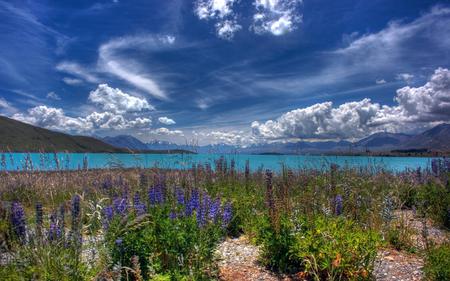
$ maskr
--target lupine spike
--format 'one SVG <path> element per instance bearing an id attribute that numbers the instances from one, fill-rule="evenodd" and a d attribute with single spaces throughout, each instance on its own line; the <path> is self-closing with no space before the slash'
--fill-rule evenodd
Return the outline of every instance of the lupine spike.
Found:
<path id="1" fill-rule="evenodd" d="M 17 202 L 12 203 L 11 216 L 11 224 L 16 235 L 21 242 L 24 243 L 26 238 L 26 222 L 24 210 L 21 204 Z"/>

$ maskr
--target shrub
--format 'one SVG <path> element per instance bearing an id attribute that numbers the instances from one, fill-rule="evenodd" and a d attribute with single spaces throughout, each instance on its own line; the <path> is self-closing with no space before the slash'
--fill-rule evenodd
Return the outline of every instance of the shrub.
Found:
<path id="1" fill-rule="evenodd" d="M 433 248 L 428 251 L 424 267 L 424 270 L 427 280 L 442 281 L 450 280 L 450 245 L 449 243 Z"/>
<path id="2" fill-rule="evenodd" d="M 309 218 L 303 216 L 289 220 L 285 218 L 281 219 L 278 232 L 267 224 L 263 229 L 261 239 L 263 245 L 262 262 L 271 268 L 291 273 L 301 271 L 303 276 L 317 280 L 361 280 L 370 278 L 380 240 L 379 235 L 369 230 L 362 229 L 351 221 L 340 217 L 332 217 L 316 216 Z"/>
<path id="3" fill-rule="evenodd" d="M 433 181 L 423 186 L 420 190 L 418 196 L 419 207 L 421 212 L 430 217 L 436 222 L 450 229 L 450 189 L 437 181 Z"/>
<path id="4" fill-rule="evenodd" d="M 155 190 L 151 188 L 148 193 L 149 201 L 147 206 L 135 197 L 132 208 L 126 197 L 114 199 L 113 206 L 105 207 L 106 244 L 110 252 L 113 264 L 126 268 L 133 268 L 132 259 L 138 257 L 140 271 L 145 280 L 157 278 L 164 280 L 169 277 L 173 280 L 182 280 L 186 278 L 190 280 L 207 280 L 214 274 L 214 261 L 213 254 L 217 244 L 223 236 L 231 219 L 231 205 L 227 203 L 223 204 L 220 199 L 212 200 L 207 193 L 194 189 L 185 201 L 185 192 L 181 189 L 167 190 Z"/>

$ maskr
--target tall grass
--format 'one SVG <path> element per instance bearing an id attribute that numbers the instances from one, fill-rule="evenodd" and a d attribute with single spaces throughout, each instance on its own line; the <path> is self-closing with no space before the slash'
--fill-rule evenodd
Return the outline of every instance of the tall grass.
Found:
<path id="1" fill-rule="evenodd" d="M 185 170 L 122 168 L 89 171 L 87 162 L 82 168 L 72 171 L 41 171 L 31 168 L 18 172 L 0 172 L 0 250 L 0 280 L 121 280 L 148 280 L 152 278 L 166 278 L 174 280 L 192 280 L 213 279 L 217 277 L 213 252 L 218 243 L 227 236 L 247 235 L 253 243 L 261 243 L 263 252 L 260 260 L 271 269 L 290 273 L 301 272 L 305 278 L 313 279 L 346 280 L 354 278 L 369 278 L 376 251 L 380 246 L 396 240 L 395 209 L 414 209 L 420 215 L 431 219 L 443 227 L 449 227 L 450 186 L 448 178 L 448 162 L 434 163 L 432 170 L 420 170 L 391 173 L 382 169 L 344 168 L 332 164 L 324 169 L 282 169 L 280 173 L 261 170 L 251 171 L 248 162 L 243 170 L 238 170 L 233 162 L 219 157 L 212 168 L 210 164 L 199 164 Z M 347 255 L 350 248 L 354 249 L 354 255 Z"/>

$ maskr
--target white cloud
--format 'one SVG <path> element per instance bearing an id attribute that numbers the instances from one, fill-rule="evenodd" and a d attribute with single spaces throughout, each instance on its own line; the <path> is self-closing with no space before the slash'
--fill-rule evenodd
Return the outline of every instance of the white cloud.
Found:
<path id="1" fill-rule="evenodd" d="M 167 125 L 172 125 L 177 123 L 174 120 L 167 117 L 159 117 L 158 120 L 160 123 Z"/>
<path id="2" fill-rule="evenodd" d="M 233 10 L 233 5 L 239 1 L 237 0 L 196 0 L 195 5 L 194 12 L 200 20 L 213 20 L 217 22 L 215 24 L 217 36 L 222 39 L 231 40 L 236 32 L 243 28 L 238 24 L 236 18 L 237 18 L 236 14 Z"/>
<path id="3" fill-rule="evenodd" d="M 82 83 L 83 81 L 79 79 L 73 78 L 65 77 L 61 80 L 63 80 L 63 82 L 69 85 L 77 85 Z"/>
<path id="4" fill-rule="evenodd" d="M 237 131 L 231 130 L 233 131 L 213 131 L 206 133 L 200 133 L 200 136 L 212 138 L 212 143 L 220 144 L 235 145 L 242 146 L 246 146 L 250 144 L 256 143 L 256 141 L 255 137 L 243 131 Z"/>
<path id="5" fill-rule="evenodd" d="M 183 132 L 180 130 L 169 130 L 168 128 L 162 127 L 151 131 L 152 134 L 161 135 L 178 136 L 184 136 Z"/>
<path id="6" fill-rule="evenodd" d="M 123 92 L 117 88 L 112 88 L 105 84 L 99 84 L 96 90 L 90 92 L 88 99 L 93 103 L 101 105 L 104 110 L 110 111 L 120 114 L 130 112 L 136 112 L 153 109 L 153 107 L 148 103 L 146 99 L 135 97 Z"/>
<path id="7" fill-rule="evenodd" d="M 73 75 L 86 81 L 92 83 L 99 83 L 99 79 L 93 74 L 89 71 L 80 65 L 74 62 L 69 62 L 65 61 L 67 62 L 62 62 L 57 65 L 56 68 L 59 71 L 67 73 Z M 76 80 L 74 79 L 73 78 L 72 82 Z M 67 83 L 67 82 L 63 80 L 63 81 Z M 71 80 L 66 80 L 69 81 Z"/>
<path id="8" fill-rule="evenodd" d="M 0 112 L 4 113 L 5 114 L 11 114 L 16 112 L 18 110 L 13 106 L 5 99 L 1 97 L 0 98 Z"/>
<path id="9" fill-rule="evenodd" d="M 437 6 L 427 13 L 413 21 L 408 23 L 403 23 L 398 21 L 389 23 L 387 27 L 375 33 L 369 33 L 354 39 L 349 45 L 335 52 L 337 55 L 345 57 L 345 63 L 359 64 L 363 67 L 378 68 L 395 65 L 404 60 L 411 62 L 417 59 L 423 64 L 421 57 L 425 55 L 429 58 L 429 55 L 424 46 L 433 46 L 433 52 L 439 53 L 446 50 L 450 44 L 450 40 L 446 38 L 450 31 L 450 9 Z M 419 40 L 421 44 L 416 44 Z M 410 55 L 413 51 L 414 55 Z"/>
<path id="10" fill-rule="evenodd" d="M 226 20 L 224 21 L 218 22 L 216 25 L 217 33 L 218 37 L 229 40 L 233 39 L 235 32 L 239 31 L 242 27 L 242 26 L 238 24 L 235 20 Z"/>
<path id="11" fill-rule="evenodd" d="M 118 53 L 126 49 L 141 49 L 146 51 L 158 49 L 172 45 L 175 41 L 175 37 L 168 35 L 164 36 L 131 36 L 114 39 L 100 46 L 99 51 L 99 58 L 98 63 L 101 70 L 114 75 L 126 81 L 132 85 L 150 94 L 159 99 L 165 100 L 169 99 L 166 93 L 150 75 L 142 70 L 142 66 L 136 62 L 125 58 Z"/>
<path id="12" fill-rule="evenodd" d="M 46 96 L 48 99 L 57 100 L 61 100 L 61 99 L 56 93 L 52 91 L 53 92 L 49 92 Z"/>
<path id="13" fill-rule="evenodd" d="M 254 135 L 263 139 L 305 138 L 340 139 L 347 139 L 360 138 L 379 131 L 387 131 L 396 132 L 413 131 L 418 128 L 434 123 L 450 121 L 450 70 L 439 67 L 424 86 L 415 88 L 409 87 L 398 89 L 395 99 L 397 105 L 393 106 L 381 105 L 373 102 L 369 99 L 364 99 L 360 101 L 346 103 L 334 108 L 332 102 L 326 102 L 313 105 L 309 107 L 293 110 L 282 115 L 275 121 L 271 120 L 261 123 L 256 121 L 252 123 L 252 130 Z"/>
<path id="14" fill-rule="evenodd" d="M 426 66 L 435 68 L 444 61 L 450 61 L 450 55 L 448 51 L 450 46 L 450 9 L 439 5 L 411 22 L 398 21 L 390 23 L 384 28 L 377 32 L 360 35 L 355 33 L 345 36 L 344 47 L 328 52 L 321 53 L 319 61 L 325 65 L 318 70 L 298 76 L 278 77 L 265 77 L 259 80 L 256 74 L 253 83 L 257 87 L 290 93 L 297 96 L 302 93 L 308 96 L 310 92 L 327 91 L 332 86 L 348 86 L 348 83 L 357 79 L 364 79 L 385 73 L 391 74 L 405 72 L 410 69 L 414 71 Z M 433 52 L 428 51 L 433 48 Z"/>
<path id="15" fill-rule="evenodd" d="M 197 107 L 201 109 L 201 110 L 205 110 L 209 108 L 211 104 L 211 103 L 210 99 L 204 98 L 199 98 L 201 99 L 197 99 L 195 103 L 196 103 Z"/>
<path id="16" fill-rule="evenodd" d="M 223 18 L 232 14 L 233 12 L 232 7 L 237 0 L 197 0 L 195 4 L 195 8 L 194 9 L 196 14 L 200 19 L 204 19 Z"/>
<path id="17" fill-rule="evenodd" d="M 386 84 L 387 83 L 385 79 L 377 79 L 375 82 L 377 85 Z"/>
<path id="18" fill-rule="evenodd" d="M 396 75 L 396 80 L 400 80 L 405 82 L 409 84 L 412 80 L 414 77 L 414 75 L 407 73 L 401 73 Z"/>
<path id="19" fill-rule="evenodd" d="M 296 29 L 298 24 L 302 22 L 302 15 L 297 12 L 302 1 L 300 0 L 255 0 L 254 4 L 256 11 L 253 17 L 253 23 L 252 28 L 257 34 L 270 33 L 276 36 L 284 35 Z"/>
<path id="20" fill-rule="evenodd" d="M 20 113 L 14 114 L 12 118 L 20 121 L 35 125 L 37 126 L 55 130 L 68 131 L 78 131 L 89 130 L 88 124 L 83 120 L 79 118 L 75 118 L 66 116 L 63 110 L 59 108 L 48 107 L 44 105 L 40 105 L 29 109 L 26 114 Z"/>
<path id="21" fill-rule="evenodd" d="M 96 130 L 114 129 L 115 130 L 148 128 L 151 124 L 151 119 L 147 118 L 138 118 L 130 120 L 126 119 L 124 116 L 110 112 L 101 112 L 103 113 L 94 112 L 84 117 L 71 117 L 66 115 L 62 108 L 57 108 L 49 107 L 42 105 L 28 109 L 27 113 L 17 113 L 12 116 L 12 118 L 23 122 L 53 130 L 70 132 L 85 133 L 91 133 Z"/>

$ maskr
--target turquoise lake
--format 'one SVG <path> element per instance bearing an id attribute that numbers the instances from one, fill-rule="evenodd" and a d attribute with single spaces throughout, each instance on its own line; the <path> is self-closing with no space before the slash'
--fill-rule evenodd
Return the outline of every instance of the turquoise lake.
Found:
<path id="1" fill-rule="evenodd" d="M 432 158 L 416 157 L 381 157 L 359 156 L 322 156 L 288 155 L 259 155 L 225 154 L 136 154 L 67 153 L 50 154 L 33 153 L 29 154 L 25 153 L 7 153 L 2 154 L 1 161 L 2 170 L 58 170 L 56 169 L 69 170 L 80 169 L 87 165 L 90 168 L 115 168 L 119 167 L 130 168 L 134 167 L 151 168 L 189 169 L 194 164 L 201 164 L 210 163 L 214 168 L 214 161 L 218 159 L 222 156 L 229 162 L 234 158 L 236 169 L 243 170 L 245 166 L 246 160 L 249 160 L 251 170 L 255 171 L 260 168 L 276 171 L 280 171 L 283 164 L 292 169 L 304 168 L 323 169 L 327 169 L 332 162 L 342 167 L 386 169 L 390 171 L 402 171 L 406 169 L 429 168 Z"/>

